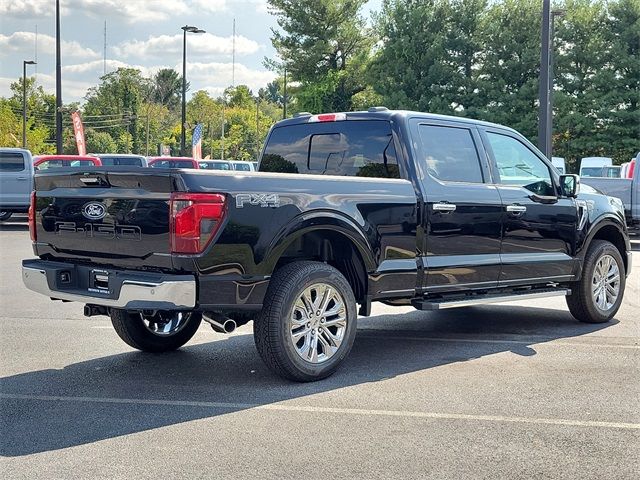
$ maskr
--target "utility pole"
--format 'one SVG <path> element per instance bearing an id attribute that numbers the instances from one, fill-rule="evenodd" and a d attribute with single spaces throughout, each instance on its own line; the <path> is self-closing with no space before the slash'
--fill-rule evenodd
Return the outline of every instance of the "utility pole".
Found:
<path id="1" fill-rule="evenodd" d="M 541 56 L 540 71 L 539 94 L 539 114 L 538 137 L 538 146 L 549 160 L 552 156 L 550 114 L 550 73 L 549 69 L 550 65 L 550 20 L 551 16 L 550 7 L 550 0 L 543 0 L 542 22 L 541 35 Z"/>
<path id="2" fill-rule="evenodd" d="M 56 0 L 56 154 L 63 154 L 63 143 L 62 112 L 62 97 L 61 74 L 61 49 L 60 47 L 61 43 L 60 20 L 60 5 L 59 0 Z"/>
<path id="3" fill-rule="evenodd" d="M 259 136 L 260 138 L 259 123 L 259 104 L 260 98 L 258 95 L 256 98 L 256 161 L 260 160 L 259 159 L 260 149 L 260 143 Z"/>
<path id="4" fill-rule="evenodd" d="M 221 137 L 221 159 L 224 160 L 224 151 L 225 129 L 225 100 L 223 96 L 222 115 Z"/>
<path id="5" fill-rule="evenodd" d="M 147 107 L 146 124 L 146 151 L 145 155 L 149 157 L 149 129 L 150 113 L 150 109 L 151 108 Z"/>
<path id="6" fill-rule="evenodd" d="M 34 65 L 37 63 L 34 61 L 29 61 L 23 60 L 23 80 L 22 84 L 23 88 L 23 112 L 22 133 L 22 148 L 25 149 L 27 148 L 26 137 L 26 123 L 27 119 L 26 110 L 26 80 L 27 82 L 26 75 L 26 65 Z"/>
<path id="7" fill-rule="evenodd" d="M 287 119 L 287 70 L 285 65 L 284 72 L 284 78 L 283 99 L 283 119 Z"/>

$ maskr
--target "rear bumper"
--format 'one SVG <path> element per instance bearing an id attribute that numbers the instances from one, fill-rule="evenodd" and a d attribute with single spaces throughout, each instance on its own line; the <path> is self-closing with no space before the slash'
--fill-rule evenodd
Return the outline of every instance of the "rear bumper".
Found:
<path id="1" fill-rule="evenodd" d="M 54 299 L 78 302 L 116 308 L 131 309 L 172 310 L 191 309 L 195 307 L 197 291 L 196 281 L 194 275 L 174 275 L 102 268 L 33 259 L 22 262 L 22 276 L 25 286 L 31 290 Z"/>

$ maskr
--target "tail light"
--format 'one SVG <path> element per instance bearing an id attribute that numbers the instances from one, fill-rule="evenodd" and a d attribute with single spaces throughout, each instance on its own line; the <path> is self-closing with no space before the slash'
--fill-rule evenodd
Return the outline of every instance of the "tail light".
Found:
<path id="1" fill-rule="evenodd" d="M 28 212 L 28 220 L 30 236 L 32 242 L 35 242 L 37 239 L 35 219 L 36 207 L 36 192 L 32 190 L 30 197 L 30 204 Z"/>
<path id="2" fill-rule="evenodd" d="M 171 253 L 194 254 L 203 252 L 214 236 L 223 220 L 225 213 L 225 196 L 221 194 L 183 193 L 175 193 L 171 195 L 170 215 L 170 231 Z"/>

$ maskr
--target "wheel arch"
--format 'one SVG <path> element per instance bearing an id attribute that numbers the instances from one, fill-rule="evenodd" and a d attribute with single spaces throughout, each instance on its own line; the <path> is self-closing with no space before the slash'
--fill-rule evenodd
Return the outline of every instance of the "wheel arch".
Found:
<path id="1" fill-rule="evenodd" d="M 605 217 L 592 226 L 583 244 L 582 250 L 579 258 L 584 259 L 587 252 L 594 240 L 604 240 L 613 244 L 619 252 L 623 260 L 625 271 L 628 272 L 628 258 L 626 253 L 629 247 L 624 227 L 617 219 L 610 217 Z"/>
<path id="2" fill-rule="evenodd" d="M 306 260 L 322 261 L 335 267 L 346 277 L 352 288 L 357 302 L 362 303 L 366 298 L 368 286 L 368 272 L 375 270 L 376 264 L 372 254 L 373 250 L 362 229 L 350 219 L 334 212 L 317 212 L 299 216 L 295 221 L 290 223 L 287 229 L 278 236 L 265 256 L 267 268 L 272 272 L 293 261 Z"/>

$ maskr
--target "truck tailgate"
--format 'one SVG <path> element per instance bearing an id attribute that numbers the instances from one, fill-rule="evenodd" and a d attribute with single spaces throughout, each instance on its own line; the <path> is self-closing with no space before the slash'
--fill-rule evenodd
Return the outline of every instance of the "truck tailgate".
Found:
<path id="1" fill-rule="evenodd" d="M 60 169 L 50 173 L 38 173 L 35 180 L 36 196 L 35 220 L 37 241 L 34 248 L 37 255 L 59 259 L 69 258 L 85 260 L 89 262 L 124 266 L 172 268 L 169 232 L 170 224 L 169 201 L 175 183 L 171 172 L 139 168 L 120 171 L 98 169 L 74 170 Z"/>

